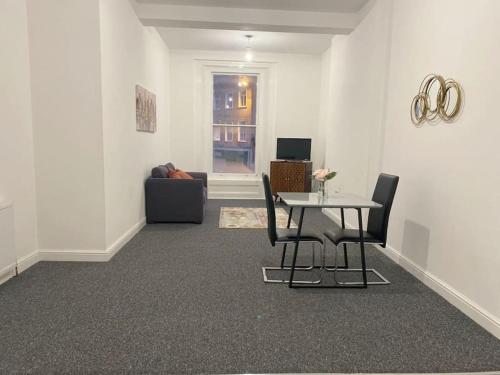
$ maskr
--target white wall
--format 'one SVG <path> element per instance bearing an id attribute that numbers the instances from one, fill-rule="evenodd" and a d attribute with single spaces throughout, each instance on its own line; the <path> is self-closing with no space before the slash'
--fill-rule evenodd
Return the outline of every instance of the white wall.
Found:
<path id="1" fill-rule="evenodd" d="M 274 126 L 273 132 L 275 137 L 300 137 L 313 138 L 313 151 L 318 140 L 316 139 L 319 125 L 319 109 L 321 78 L 321 55 L 271 54 L 256 54 L 255 61 L 268 63 L 275 66 L 275 81 L 270 87 L 269 97 L 277 102 L 274 104 L 266 103 L 275 114 L 264 126 Z M 198 170 L 205 169 L 204 160 L 209 155 L 193 156 L 199 148 L 201 127 L 207 125 L 199 122 L 199 113 L 198 102 L 196 98 L 199 85 L 202 78 L 197 67 L 198 61 L 202 60 L 235 61 L 242 60 L 241 52 L 215 51 L 171 50 L 172 106 L 171 156 L 174 163 L 182 169 L 189 170 Z M 323 157 L 317 152 L 313 153 L 315 166 L 320 164 Z M 262 162 L 266 170 L 271 156 L 268 156 Z"/>
<path id="2" fill-rule="evenodd" d="M 115 0 L 65 1 L 48 0 L 44 1 L 28 0 L 28 23 L 30 46 L 39 238 L 39 245 L 43 259 L 56 260 L 94 259 L 93 254 L 105 260 L 139 229 L 144 221 L 144 181 L 153 166 L 168 159 L 169 106 L 168 89 L 168 49 L 155 30 L 141 26 L 129 1 Z M 135 84 L 142 85 L 157 95 L 158 132 L 154 134 L 135 132 Z"/>
<path id="3" fill-rule="evenodd" d="M 401 175 L 401 184 L 392 218 L 389 243 L 406 257 L 462 294 L 473 303 L 496 319 L 500 335 L 500 248 L 496 237 L 500 223 L 500 154 L 498 147 L 500 132 L 498 124 L 498 101 L 500 97 L 500 77 L 498 70 L 500 63 L 500 2 L 484 0 L 471 1 L 463 0 L 424 0 L 417 2 L 394 2 L 394 13 L 390 78 L 388 82 L 388 96 L 385 145 L 383 159 L 383 170 Z M 416 128 L 409 121 L 409 104 L 424 76 L 432 72 L 454 78 L 464 86 L 465 105 L 462 117 L 456 123 Z M 416 46 L 421 40 L 426 40 L 425 45 Z"/>
<path id="4" fill-rule="evenodd" d="M 370 11 L 349 36 L 334 36 L 330 50 L 332 92 L 331 96 L 332 104 L 329 109 L 331 122 L 327 132 L 326 166 L 338 172 L 338 176 L 329 184 L 331 189 L 338 189 L 364 195 L 371 193 L 379 169 L 382 140 L 386 81 L 388 68 L 388 44 L 390 28 L 391 1 L 384 1 L 367 5 Z"/>
<path id="5" fill-rule="evenodd" d="M 16 254 L 18 258 L 22 258 L 36 251 L 37 245 L 36 209 L 32 125 L 29 57 L 28 44 L 26 2 L 22 0 L 2 0 L 0 4 L 0 44 L 4 52 L 0 60 L 0 111 L 1 115 L 0 130 L 0 202 L 5 201 L 13 203 L 15 220 Z"/>
<path id="6" fill-rule="evenodd" d="M 319 111 L 319 126 L 318 126 L 315 138 L 316 140 L 314 149 L 312 151 L 313 159 L 317 161 L 314 169 L 328 167 L 326 164 L 326 141 L 332 121 L 333 112 L 331 107 L 333 94 L 332 89 L 333 76 L 332 73 L 332 49 L 330 48 L 321 55 L 321 79 L 320 88 Z"/>
<path id="7" fill-rule="evenodd" d="M 28 0 L 28 22 L 30 46 L 35 155 L 39 237 L 39 248 L 44 249 L 79 249 L 83 250 L 102 249 L 105 243 L 104 228 L 104 181 L 101 94 L 101 74 L 99 41 L 99 13 L 98 0 L 77 1 L 40 0 Z"/>
<path id="8" fill-rule="evenodd" d="M 155 165 L 167 163 L 169 157 L 169 97 L 168 92 L 169 50 L 154 28 L 146 28 L 141 25 L 128 1 L 118 0 L 100 0 L 101 24 L 102 78 L 103 108 L 104 160 L 106 219 L 106 246 L 110 246 L 124 234 L 144 219 L 144 181 Z M 135 87 L 136 83 L 156 94 L 157 110 L 157 133 L 136 132 L 135 95 Z"/>
<path id="9" fill-rule="evenodd" d="M 332 132 L 327 139 L 328 163 L 340 171 L 336 184 L 344 184 L 343 189 L 369 196 L 374 184 L 374 176 L 381 171 L 396 174 L 401 177 L 390 221 L 388 252 L 481 324 L 500 337 L 500 272 L 500 252 L 495 237 L 499 224 L 500 198 L 498 165 L 500 160 L 497 144 L 500 134 L 497 118 L 497 102 L 500 95 L 500 44 L 499 39 L 500 3 L 484 0 L 471 2 L 466 0 L 425 0 L 414 2 L 374 1 L 366 10 L 368 14 L 361 24 L 350 36 L 335 39 L 332 45 L 333 73 L 337 78 L 332 86 L 337 96 L 332 102 L 333 117 Z M 410 121 L 409 107 L 421 81 L 429 73 L 438 73 L 458 80 L 463 86 L 465 94 L 465 107 L 461 118 L 455 123 L 416 128 Z"/>
<path id="10" fill-rule="evenodd" d="M 290 137 L 313 138 L 313 149 L 318 141 L 315 136 L 319 125 L 320 91 L 321 85 L 321 55 L 284 55 L 276 55 L 277 66 L 276 99 L 276 137 Z M 317 158 L 322 158 L 319 154 Z"/>

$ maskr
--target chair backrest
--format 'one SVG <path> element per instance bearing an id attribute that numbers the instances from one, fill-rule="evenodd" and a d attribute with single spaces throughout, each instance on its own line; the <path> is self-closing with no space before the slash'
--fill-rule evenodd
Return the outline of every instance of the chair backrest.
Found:
<path id="1" fill-rule="evenodd" d="M 372 200 L 382 205 L 382 208 L 370 209 L 368 219 L 367 231 L 382 242 L 382 247 L 386 247 L 387 238 L 387 234 L 389 218 L 394 198 L 399 180 L 398 176 L 386 174 L 380 174 L 373 194 Z"/>
<path id="2" fill-rule="evenodd" d="M 268 225 L 268 237 L 273 247 L 277 239 L 276 224 L 276 219 L 274 202 L 270 183 L 268 175 L 262 172 L 262 179 L 264 188 L 266 204 L 267 209 Z"/>

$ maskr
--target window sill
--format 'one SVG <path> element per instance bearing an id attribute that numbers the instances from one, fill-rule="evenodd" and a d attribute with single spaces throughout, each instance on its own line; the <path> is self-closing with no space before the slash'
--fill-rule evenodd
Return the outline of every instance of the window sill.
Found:
<path id="1" fill-rule="evenodd" d="M 218 174 L 214 173 L 208 175 L 208 180 L 211 184 L 216 185 L 220 184 L 221 185 L 235 184 L 246 185 L 253 185 L 257 182 L 260 183 L 261 179 L 255 174 Z"/>

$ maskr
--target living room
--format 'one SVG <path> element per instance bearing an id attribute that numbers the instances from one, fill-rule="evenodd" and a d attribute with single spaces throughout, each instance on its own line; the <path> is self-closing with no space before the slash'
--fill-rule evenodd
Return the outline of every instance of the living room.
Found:
<path id="1" fill-rule="evenodd" d="M 0 61 L 2 130 L 0 141 L 0 315 L 3 319 L 0 373 L 443 373 L 500 371 L 500 254 L 494 237 L 499 221 L 498 165 L 500 155 L 495 144 L 500 132 L 494 118 L 500 84 L 499 1 L 427 0 L 416 2 L 397 0 L 272 1 L 186 0 L 1 0 L 0 5 L 0 36 L 5 53 Z M 388 175 L 398 177 L 388 209 L 382 246 L 370 244 L 370 214 L 382 205 L 376 196 L 378 181 Z M 304 187 L 300 192 L 276 186 L 284 180 L 270 165 L 284 159 L 305 168 L 290 178 Z M 358 270 L 347 280 L 361 282 L 361 288 L 333 288 L 345 273 L 335 262 L 338 255 Z M 360 238 L 337 252 L 335 231 L 360 229 Z M 291 233 L 288 252 L 269 234 L 275 224 L 276 233 Z M 296 282 L 319 280 L 324 289 L 296 288 Z M 274 203 L 265 200 L 265 173 L 269 177 Z M 177 169 L 189 173 L 188 180 L 168 178 Z M 391 284 L 373 285 L 378 276 L 368 270 L 375 269 Z M 156 183 L 154 199 L 148 199 L 148 183 L 152 178 Z M 301 244 L 310 231 L 319 245 Z M 339 198 L 352 195 L 359 198 L 348 202 Z M 307 194 L 307 203 L 292 194 Z"/>

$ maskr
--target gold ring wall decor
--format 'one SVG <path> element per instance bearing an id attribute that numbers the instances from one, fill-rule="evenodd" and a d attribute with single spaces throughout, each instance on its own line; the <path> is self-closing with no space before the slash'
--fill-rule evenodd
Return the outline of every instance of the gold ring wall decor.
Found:
<path id="1" fill-rule="evenodd" d="M 462 104 L 462 90 L 460 85 L 453 79 L 445 79 L 441 76 L 436 74 L 429 74 L 422 82 L 419 88 L 419 92 L 412 100 L 410 113 L 412 122 L 417 126 L 422 126 L 427 121 L 431 122 L 435 121 L 438 117 L 445 122 L 451 122 L 456 119 L 461 110 Z M 451 98 L 454 92 L 456 99 L 450 109 Z"/>

